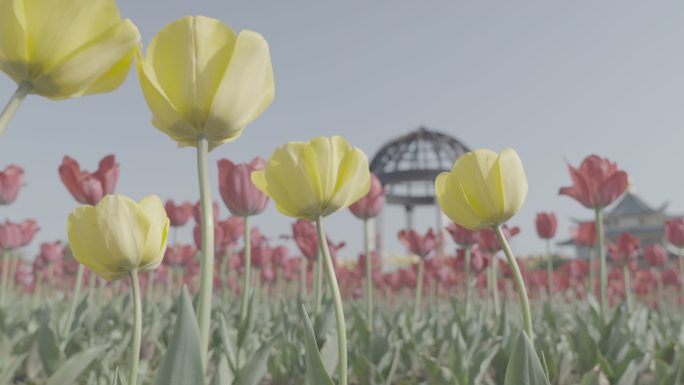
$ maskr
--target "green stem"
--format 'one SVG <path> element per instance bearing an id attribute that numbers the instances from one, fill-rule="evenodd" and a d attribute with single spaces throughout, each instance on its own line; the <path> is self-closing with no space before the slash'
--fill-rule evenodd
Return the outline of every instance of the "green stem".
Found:
<path id="1" fill-rule="evenodd" d="M 131 286 L 131 293 L 134 306 L 134 323 L 131 347 L 131 367 L 129 385 L 137 385 L 137 376 L 139 364 L 139 359 L 141 347 L 142 325 L 142 310 L 141 297 L 138 273 L 137 270 L 133 270 L 130 274 Z"/>
<path id="2" fill-rule="evenodd" d="M 75 285 L 71 303 L 67 317 L 63 325 L 62 336 L 64 339 L 70 331 L 73 320 L 75 313 L 79 300 L 82 283 L 83 279 L 84 271 L 84 266 L 80 264 L 78 266 Z"/>
<path id="3" fill-rule="evenodd" d="M 249 299 L 251 288 L 251 234 L 249 221 L 249 217 L 244 217 L 244 253 L 245 251 L 244 260 L 244 280 L 242 290 L 242 297 L 240 319 L 242 324 L 247 316 L 248 310 Z"/>
<path id="4" fill-rule="evenodd" d="M 501 314 L 501 310 L 500 295 L 498 285 L 498 261 L 496 253 L 492 253 L 490 263 L 490 274 L 491 276 L 489 282 L 490 288 L 491 290 L 495 313 L 497 317 Z"/>
<path id="5" fill-rule="evenodd" d="M 18 110 L 23 101 L 26 97 L 31 88 L 30 83 L 26 82 L 21 82 L 16 90 L 0 115 L 0 137 Z"/>
<path id="6" fill-rule="evenodd" d="M 466 320 L 470 310 L 470 302 L 471 280 L 471 247 L 467 245 L 464 249 L 465 263 L 466 278 L 465 285 L 465 308 Z"/>
<path id="7" fill-rule="evenodd" d="M 521 272 L 508 243 L 502 231 L 501 226 L 495 226 L 494 229 L 506 257 L 514 279 L 519 297 L 523 321 L 523 328 L 530 339 L 533 340 L 533 333 L 531 313 L 526 288 Z"/>
<path id="8" fill-rule="evenodd" d="M 339 374 L 338 385 L 347 385 L 347 344 L 345 320 L 342 301 L 338 285 L 331 255 L 328 246 L 323 223 L 323 220 L 320 216 L 316 221 L 319 248 L 321 252 L 325 266 L 326 276 L 328 281 L 328 285 L 332 296 L 336 319 L 338 340 L 338 372 Z"/>
<path id="9" fill-rule="evenodd" d="M 17 252 L 11 256 L 11 262 L 9 274 L 8 287 L 8 294 L 10 295 L 14 292 L 16 285 L 16 274 L 21 257 Z"/>
<path id="10" fill-rule="evenodd" d="M 594 249 L 593 247 L 589 247 L 589 266 L 590 270 L 589 271 L 590 275 L 589 277 L 588 294 L 592 296 L 596 295 L 595 294 L 595 277 L 596 277 L 594 258 Z"/>
<path id="11" fill-rule="evenodd" d="M 550 243 L 549 239 L 546 239 L 546 247 L 547 263 L 547 267 L 548 297 L 550 301 L 552 296 L 554 286 L 553 271 L 553 261 L 551 251 Z"/>
<path id="12" fill-rule="evenodd" d="M 368 329 L 372 332 L 374 328 L 373 303 L 373 290 L 372 267 L 372 263 L 370 239 L 370 224 L 369 219 L 364 219 L 364 247 L 366 267 L 366 295 L 367 315 Z"/>
<path id="13" fill-rule="evenodd" d="M 321 307 L 323 287 L 322 283 L 323 275 L 323 265 L 321 253 L 319 252 L 316 257 L 314 264 L 314 281 L 313 285 L 314 309 L 314 314 L 318 316 Z"/>
<path id="14" fill-rule="evenodd" d="M 200 337 L 200 342 L 203 364 L 206 368 L 209 342 L 214 268 L 214 226 L 212 202 L 208 168 L 208 140 L 204 135 L 198 136 L 197 151 L 197 156 L 200 196 L 201 216 L 201 232 L 202 236 L 201 243 L 202 252 L 200 268 L 200 284 L 197 314 Z"/>
<path id="15" fill-rule="evenodd" d="M 680 278 L 682 281 L 680 283 L 680 301 L 677 301 L 679 304 L 683 298 L 684 300 L 684 251 L 683 249 L 679 249 L 678 255 L 679 263 L 680 274 Z"/>
<path id="16" fill-rule="evenodd" d="M 10 250 L 4 250 L 3 255 L 3 261 L 1 274 L 0 279 L 0 303 L 4 303 L 7 293 L 8 288 L 7 287 L 10 279 L 9 275 L 10 255 Z"/>
<path id="17" fill-rule="evenodd" d="M 623 276 L 625 295 L 626 293 L 627 308 L 630 314 L 631 314 L 634 305 L 633 298 L 631 279 L 631 272 L 630 268 L 627 263 L 623 268 Z"/>
<path id="18" fill-rule="evenodd" d="M 419 260 L 417 280 L 416 285 L 413 320 L 414 324 L 418 321 L 420 315 L 422 295 L 424 276 L 424 259 L 421 257 Z"/>
<path id="19" fill-rule="evenodd" d="M 595 221 L 598 243 L 600 263 L 599 269 L 600 289 L 600 296 L 601 318 L 605 324 L 608 310 L 607 289 L 607 267 L 605 245 L 605 239 L 603 219 L 603 214 L 601 209 L 595 209 Z"/>

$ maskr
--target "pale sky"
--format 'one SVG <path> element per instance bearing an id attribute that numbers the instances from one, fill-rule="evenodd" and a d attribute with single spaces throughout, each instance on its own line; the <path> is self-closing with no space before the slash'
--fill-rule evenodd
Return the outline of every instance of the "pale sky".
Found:
<path id="1" fill-rule="evenodd" d="M 564 161 L 576 164 L 592 152 L 610 158 L 629 173 L 638 194 L 654 207 L 669 200 L 671 213 L 684 213 L 684 22 L 684 2 L 630 0 L 608 1 L 339 1 L 215 1 L 119 0 L 122 15 L 135 21 L 146 44 L 162 26 L 184 15 L 200 14 L 220 19 L 236 30 L 246 28 L 261 32 L 270 43 L 277 94 L 271 107 L 234 143 L 222 146 L 210 154 L 214 197 L 219 201 L 215 161 L 222 158 L 245 162 L 257 155 L 268 157 L 275 147 L 289 140 L 307 140 L 317 136 L 340 134 L 371 156 L 385 141 L 423 125 L 455 136 L 472 148 L 515 148 L 523 160 L 529 180 L 529 196 L 522 210 L 510 222 L 523 228 L 513 245 L 517 254 L 541 253 L 544 248 L 533 227 L 536 212 L 550 210 L 559 214 L 559 238 L 567 238 L 571 217 L 589 218 L 592 214 L 570 198 L 557 196 L 558 187 L 570 184 Z M 102 156 L 115 152 L 122 170 L 117 192 L 138 198 L 151 193 L 178 200 L 197 200 L 198 190 L 194 149 L 177 149 L 174 142 L 150 125 L 151 116 L 140 92 L 136 73 L 132 70 L 125 84 L 115 93 L 57 102 L 30 95 L 0 141 L 0 169 L 13 162 L 25 168 L 27 184 L 14 205 L 3 207 L 1 216 L 17 221 L 31 217 L 39 219 L 41 230 L 28 254 L 35 254 L 39 242 L 65 238 L 65 221 L 76 204 L 61 183 L 57 171 L 63 155 L 70 155 L 91 171 Z M 345 210 L 327 219 L 331 239 L 348 241 L 342 256 L 356 255 L 361 248 L 361 224 Z M 273 205 L 254 221 L 280 245 L 277 235 L 288 232 L 292 219 L 279 215 Z M 395 235 L 404 223 L 401 208 L 387 208 L 385 243 L 390 250 L 401 251 Z M 416 211 L 417 228 L 423 230 L 435 223 L 434 208 Z M 8 100 L 16 86 L 5 76 L 0 74 L 0 104 Z M 190 240 L 191 226 L 182 229 L 182 239 Z M 222 204 L 222 218 L 228 214 Z"/>

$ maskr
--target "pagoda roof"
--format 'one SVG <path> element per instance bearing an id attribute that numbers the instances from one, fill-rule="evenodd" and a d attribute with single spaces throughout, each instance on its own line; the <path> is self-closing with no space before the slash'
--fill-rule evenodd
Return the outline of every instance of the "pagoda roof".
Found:
<path id="1" fill-rule="evenodd" d="M 667 206 L 667 203 L 657 209 L 652 208 L 633 192 L 627 191 L 617 204 L 609 211 L 607 215 L 610 216 L 637 215 L 649 213 L 663 212 Z"/>

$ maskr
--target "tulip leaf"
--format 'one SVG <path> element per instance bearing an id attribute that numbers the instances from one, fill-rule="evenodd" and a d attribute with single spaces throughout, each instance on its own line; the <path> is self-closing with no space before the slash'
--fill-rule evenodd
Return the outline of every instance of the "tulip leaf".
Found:
<path id="1" fill-rule="evenodd" d="M 177 315 L 176 324 L 173 336 L 170 341 L 168 349 L 158 369 L 155 384 L 160 385 L 201 385 L 205 384 L 201 354 L 199 331 L 192 303 L 185 285 L 177 301 Z"/>
<path id="2" fill-rule="evenodd" d="M 513 349 L 510 356 L 506 371 L 504 385 L 549 385 L 549 383 L 539 357 L 535 351 L 531 341 L 525 332 L 521 332 Z"/>
<path id="3" fill-rule="evenodd" d="M 233 383 L 234 377 L 230 368 L 229 367 L 227 359 L 225 354 L 222 354 L 217 365 L 216 373 L 215 373 L 213 381 L 212 380 L 212 385 L 228 385 Z"/>
<path id="4" fill-rule="evenodd" d="M 599 376 L 599 372 L 592 370 L 592 371 L 585 373 L 582 378 L 579 385 L 600 385 Z"/>
<path id="5" fill-rule="evenodd" d="M 45 385 L 73 385 L 78 377 L 80 376 L 95 359 L 99 358 L 102 353 L 107 349 L 106 345 L 91 348 L 71 356 L 48 380 Z"/>
<path id="6" fill-rule="evenodd" d="M 247 339 L 251 333 L 253 329 L 254 325 L 254 313 L 253 309 L 254 305 L 254 295 L 253 293 L 249 295 L 247 310 L 247 314 L 244 318 L 239 326 L 237 339 L 237 343 L 238 351 L 244 346 Z"/>
<path id="7" fill-rule="evenodd" d="M 306 377 L 309 385 L 334 385 L 334 384 L 324 365 L 318 348 L 312 323 L 307 313 L 303 303 L 300 301 L 299 305 L 300 315 L 304 323 L 305 354 L 306 368 Z"/>
<path id="8" fill-rule="evenodd" d="M 39 328 L 36 333 L 36 337 L 38 345 L 38 353 L 45 371 L 49 376 L 56 372 L 62 365 L 66 358 L 60 348 L 57 339 L 56 334 L 45 321 Z"/>
<path id="9" fill-rule="evenodd" d="M 280 335 L 275 335 L 266 342 L 261 345 L 259 349 L 254 352 L 247 360 L 244 366 L 241 367 L 237 373 L 234 383 L 236 385 L 257 385 L 267 372 L 267 362 L 273 346 Z"/>

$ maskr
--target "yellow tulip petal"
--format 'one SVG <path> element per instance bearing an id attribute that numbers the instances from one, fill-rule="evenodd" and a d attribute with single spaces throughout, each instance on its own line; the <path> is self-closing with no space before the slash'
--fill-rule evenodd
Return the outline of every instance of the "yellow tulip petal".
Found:
<path id="1" fill-rule="evenodd" d="M 35 76 L 42 72 L 51 70 L 53 66 L 61 62 L 67 56 L 89 42 L 92 38 L 117 25 L 121 20 L 115 0 L 76 0 L 66 1 L 44 0 L 25 1 L 25 6 L 28 29 L 28 37 L 29 61 L 41 67 L 34 68 L 31 75 Z"/>
<path id="2" fill-rule="evenodd" d="M 499 154 L 489 150 L 478 150 L 465 154 L 457 160 L 451 172 L 457 179 L 465 194 L 465 197 L 479 218 L 488 218 L 501 211 L 497 203 L 498 198 L 492 190 L 491 182 L 489 173 Z"/>
<path id="3" fill-rule="evenodd" d="M 28 54 L 26 42 L 26 24 L 24 8 L 24 2 L 21 0 L 5 0 L 0 2 L 0 70 L 5 73 L 17 82 L 19 82 L 28 78 L 28 68 L 26 63 L 28 60 Z"/>
<path id="4" fill-rule="evenodd" d="M 241 133 L 244 127 L 259 116 L 272 102 L 274 95 L 274 83 L 272 67 L 268 44 L 260 34 L 252 31 L 244 30 L 238 36 L 230 62 L 214 98 L 204 131 L 213 143 L 212 147 L 235 140 Z"/>
<path id="5" fill-rule="evenodd" d="M 110 92 L 119 87 L 125 79 L 128 69 L 115 71 L 112 78 L 101 78 L 116 66 L 122 64 L 130 64 L 133 52 L 139 44 L 140 36 L 136 27 L 130 20 L 125 20 L 115 25 L 87 43 L 79 47 L 63 58 L 60 62 L 55 64 L 32 81 L 33 88 L 36 93 L 54 99 L 62 99 L 81 96 L 88 91 Z M 97 80 L 101 82 L 97 87 L 91 88 Z"/>
<path id="6" fill-rule="evenodd" d="M 497 160 L 495 169 L 498 175 L 500 190 L 499 194 L 501 195 L 503 203 L 503 217 L 501 222 L 508 220 L 521 208 L 526 198 L 528 191 L 528 181 L 520 158 L 516 151 L 512 149 L 507 149 L 502 151 Z"/>
<path id="7" fill-rule="evenodd" d="M 107 249 L 98 229 L 98 223 L 95 208 L 91 206 L 84 206 L 75 210 L 69 215 L 67 227 L 67 233 L 70 246 L 75 259 L 80 263 L 84 265 L 103 278 L 109 280 L 114 280 L 122 277 L 128 274 L 128 270 L 122 269 L 117 266 L 118 261 L 113 259 Z"/>
<path id="8" fill-rule="evenodd" d="M 482 228 L 482 219 L 472 208 L 455 176 L 447 172 L 439 174 L 435 181 L 435 194 L 442 211 L 453 221 L 462 226 L 471 230 L 477 230 Z"/>
<path id="9" fill-rule="evenodd" d="M 279 205 L 289 212 L 307 216 L 320 215 L 322 202 L 317 194 L 315 185 L 311 180 L 308 171 L 312 166 L 300 155 L 308 149 L 307 143 L 297 142 L 291 142 L 275 150 L 265 169 L 268 185 L 269 195 Z"/>
<path id="10" fill-rule="evenodd" d="M 167 237 L 169 225 L 169 221 L 163 204 L 159 197 L 153 195 L 145 197 L 138 202 L 138 205 L 147 216 L 150 222 L 149 230 L 146 235 L 146 241 L 143 249 L 139 266 L 139 270 L 152 270 L 158 267 L 162 262 L 167 243 Z"/>
<path id="11" fill-rule="evenodd" d="M 323 215 L 328 215 L 343 208 L 346 208 L 367 194 L 370 189 L 371 184 L 371 180 L 367 157 L 361 150 L 349 146 L 349 148 L 344 157 L 339 164 L 337 173 L 338 177 L 335 183 L 335 189 L 331 200 L 325 210 Z"/>
<path id="12" fill-rule="evenodd" d="M 200 131 L 204 128 L 214 97 L 231 59 L 236 37 L 234 32 L 229 27 L 218 20 L 201 16 L 186 16 L 171 23 L 159 31 L 150 44 L 147 50 L 146 62 L 155 74 L 157 83 L 182 117 L 191 125 Z"/>
<path id="13" fill-rule="evenodd" d="M 115 256 L 118 260 L 118 266 L 122 269 L 128 271 L 135 269 L 139 266 L 146 241 L 145 237 L 149 230 L 151 224 L 145 212 L 134 201 L 127 197 L 118 195 L 108 195 L 103 198 L 95 208 L 97 224 L 97 228 L 110 255 Z"/>
<path id="14" fill-rule="evenodd" d="M 137 57 L 137 69 L 142 91 L 149 108 L 153 112 L 152 124 L 158 129 L 168 135 L 181 146 L 192 146 L 196 145 L 198 132 L 178 113 L 174 106 L 164 94 L 162 90 L 156 82 L 153 71 L 146 65 L 139 51 Z"/>

